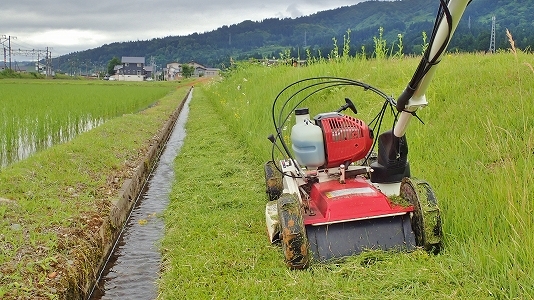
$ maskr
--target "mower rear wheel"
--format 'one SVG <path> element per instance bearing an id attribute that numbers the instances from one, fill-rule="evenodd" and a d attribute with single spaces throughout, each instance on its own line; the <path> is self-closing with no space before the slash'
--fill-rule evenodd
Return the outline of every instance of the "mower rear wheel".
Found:
<path id="1" fill-rule="evenodd" d="M 285 258 L 285 262 L 288 267 L 292 269 L 303 269 L 308 267 L 309 263 L 309 246 L 305 228 L 304 226 L 302 212 L 299 199 L 295 195 L 284 193 L 279 198 L 277 203 L 280 228 L 280 233 L 282 248 Z"/>
<path id="2" fill-rule="evenodd" d="M 422 246 L 426 251 L 438 254 L 442 247 L 442 224 L 439 207 L 433 189 L 426 181 L 407 177 L 402 180 L 400 188 L 400 196 L 409 201 L 414 208 L 414 213 L 412 217 L 412 228 L 415 234 L 417 246 Z"/>
<path id="3" fill-rule="evenodd" d="M 274 161 L 268 161 L 264 166 L 267 199 L 270 201 L 277 200 L 282 193 L 283 189 L 282 174 L 277 169 Z"/>

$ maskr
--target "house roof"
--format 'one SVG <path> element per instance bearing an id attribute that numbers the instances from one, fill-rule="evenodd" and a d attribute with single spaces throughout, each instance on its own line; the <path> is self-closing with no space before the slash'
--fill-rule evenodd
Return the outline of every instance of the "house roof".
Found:
<path id="1" fill-rule="evenodd" d="M 143 57 L 123 57 L 122 56 L 121 63 L 140 63 L 145 64 L 145 58 Z"/>

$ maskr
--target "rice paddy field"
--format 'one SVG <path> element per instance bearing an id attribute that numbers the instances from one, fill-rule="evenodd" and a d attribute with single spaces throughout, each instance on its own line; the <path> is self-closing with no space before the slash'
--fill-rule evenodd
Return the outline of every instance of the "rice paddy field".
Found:
<path id="1" fill-rule="evenodd" d="M 120 188 L 144 161 L 147 152 L 157 139 L 163 126 L 182 101 L 189 89 L 189 85 L 178 86 L 178 82 L 109 85 L 104 82 L 63 82 L 54 80 L 32 81 L 20 80 L 8 81 L 0 80 L 2 116 L 21 126 L 5 136 L 4 127 L 11 122 L 2 120 L 2 153 L 7 147 L 4 137 L 21 132 L 33 135 L 39 140 L 54 141 L 59 131 L 78 126 L 79 120 L 101 120 L 102 124 L 85 132 L 78 132 L 68 140 L 37 151 L 24 159 L 12 162 L 0 169 L 0 299 L 79 299 L 86 283 L 97 278 L 93 268 L 105 254 L 104 244 L 110 243 L 108 235 L 111 230 L 102 226 L 110 216 L 113 201 L 119 198 Z"/>
<path id="2" fill-rule="evenodd" d="M 114 117 L 137 112 L 146 108 L 169 92 L 170 86 L 160 83 L 149 84 L 121 83 L 108 83 L 104 81 L 60 81 L 20 80 L 10 80 L 6 79 L 0 81 L 0 167 L 5 166 L 11 162 L 26 158 L 33 153 L 59 143 L 66 142 L 80 133 L 91 129 Z"/>
<path id="3" fill-rule="evenodd" d="M 429 106 L 418 113 L 424 124 L 413 118 L 407 133 L 412 177 L 427 179 L 435 191 L 442 213 L 445 249 L 437 256 L 421 251 L 409 253 L 369 251 L 361 255 L 324 264 L 315 263 L 305 271 L 291 271 L 286 268 L 280 246 L 268 243 L 264 218 L 266 199 L 262 165 L 270 159 L 271 144 L 266 137 L 274 131 L 271 116 L 272 101 L 284 87 L 295 81 L 314 76 L 334 76 L 355 79 L 372 85 L 395 97 L 405 88 L 420 59 L 416 58 L 371 60 L 343 59 L 319 62 L 308 67 L 266 66 L 259 64 L 240 64 L 221 81 L 203 86 L 196 91 L 191 104 L 185 144 L 175 162 L 176 178 L 169 207 L 165 215 L 166 233 L 161 247 L 165 258 L 160 285 L 160 299 L 194 298 L 214 299 L 534 299 L 534 141 L 534 55 L 513 49 L 490 55 L 478 54 L 449 54 L 444 57 L 427 92 Z M 312 115 L 337 109 L 349 96 L 359 109 L 358 117 L 368 123 L 383 104 L 369 93 L 355 87 L 337 87 L 319 99 L 306 102 Z"/>

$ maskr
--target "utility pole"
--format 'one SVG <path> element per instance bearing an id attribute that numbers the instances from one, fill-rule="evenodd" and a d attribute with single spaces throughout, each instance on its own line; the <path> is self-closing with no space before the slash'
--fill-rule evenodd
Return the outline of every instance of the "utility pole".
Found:
<path id="1" fill-rule="evenodd" d="M 12 54 L 11 43 L 11 39 L 15 39 L 18 37 L 12 36 L 8 36 L 8 43 L 9 59 L 9 69 L 12 69 L 11 60 L 12 62 Z"/>
<path id="2" fill-rule="evenodd" d="M 488 52 L 491 53 L 495 53 L 496 49 L 494 48 L 496 47 L 495 42 L 496 17 L 494 15 L 492 18 L 492 27 L 491 31 L 490 44 Z"/>
<path id="3" fill-rule="evenodd" d="M 47 47 L 46 50 L 46 77 L 48 77 L 52 76 L 52 54 L 50 50 L 49 52 L 49 47 Z"/>
<path id="4" fill-rule="evenodd" d="M 2 44 L 3 51 L 3 55 L 4 69 L 7 68 L 6 62 L 7 60 L 7 54 L 6 49 L 4 43 L 7 39 L 7 36 L 5 35 L 0 35 L 0 44 Z"/>
<path id="5" fill-rule="evenodd" d="M 468 21 L 468 29 L 471 30 L 471 16 L 469 16 Z"/>
<path id="6" fill-rule="evenodd" d="M 155 77 L 156 68 L 155 63 L 155 59 L 152 55 L 150 58 L 150 63 L 152 67 L 152 74 L 151 74 L 153 79 L 157 79 L 156 75 Z"/>

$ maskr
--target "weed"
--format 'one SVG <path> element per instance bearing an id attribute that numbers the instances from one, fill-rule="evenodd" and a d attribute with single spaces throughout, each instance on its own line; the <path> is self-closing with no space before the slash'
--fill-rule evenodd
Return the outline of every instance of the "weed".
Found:
<path id="1" fill-rule="evenodd" d="M 378 37 L 373 37 L 375 52 L 375 58 L 379 60 L 381 60 L 387 58 L 387 41 L 384 39 L 383 34 L 384 29 L 381 26 L 379 29 L 379 33 Z"/>

